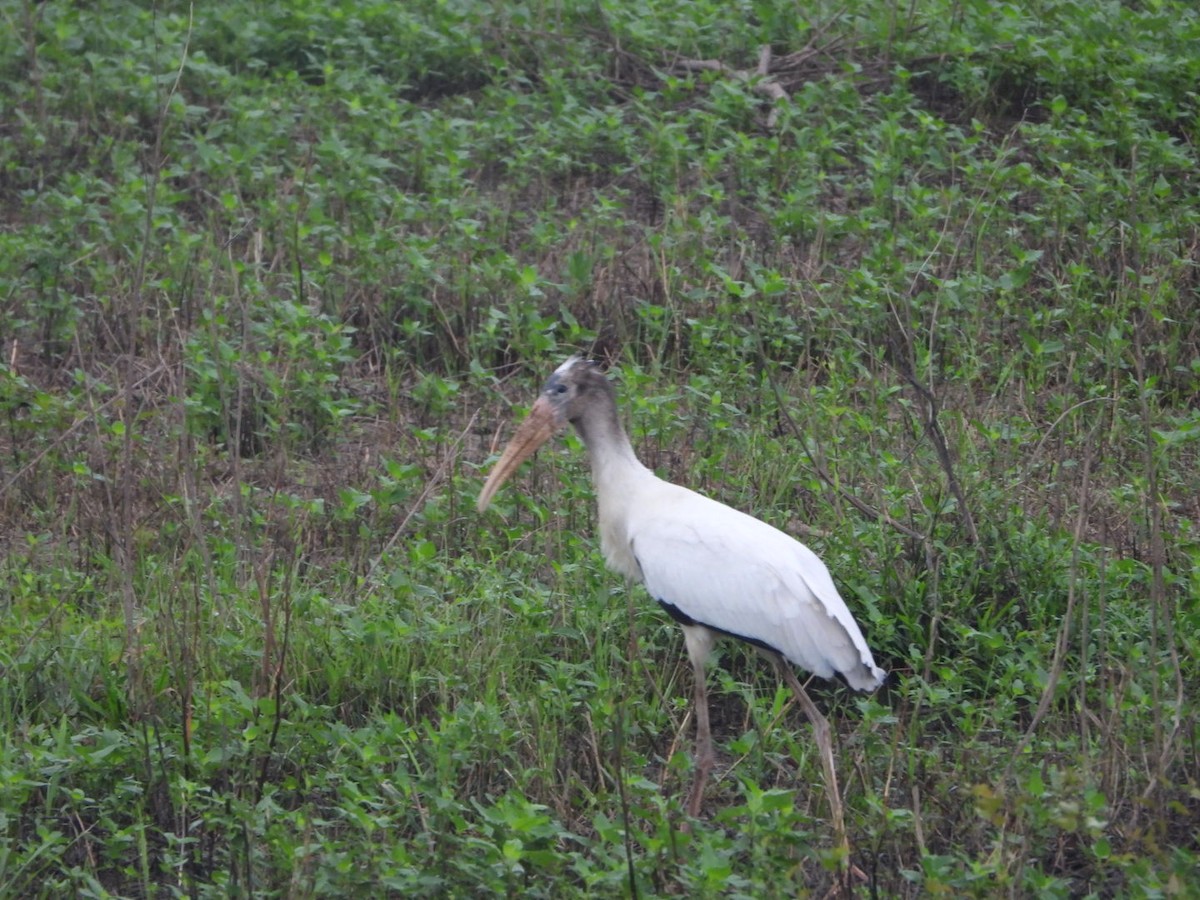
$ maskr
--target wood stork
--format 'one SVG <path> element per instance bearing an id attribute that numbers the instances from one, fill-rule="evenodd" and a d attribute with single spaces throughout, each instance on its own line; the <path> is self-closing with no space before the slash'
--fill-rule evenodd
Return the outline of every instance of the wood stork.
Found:
<path id="1" fill-rule="evenodd" d="M 572 356 L 551 375 L 528 415 L 500 457 L 481 491 L 477 505 L 481 513 L 519 465 L 569 422 L 587 446 L 598 503 L 601 549 L 609 567 L 630 579 L 643 582 L 654 599 L 681 625 L 694 674 L 696 730 L 695 775 L 688 806 L 689 815 L 698 816 L 705 782 L 714 763 L 704 667 L 717 636 L 731 636 L 753 644 L 776 662 L 812 723 L 818 742 L 835 829 L 847 849 L 828 723 L 807 696 L 789 662 L 826 678 L 839 676 L 860 692 L 873 690 L 885 680 L 857 624 L 837 590 L 825 565 L 811 550 L 778 529 L 688 489 L 660 479 L 638 460 L 618 418 L 614 387 L 594 363 Z"/>

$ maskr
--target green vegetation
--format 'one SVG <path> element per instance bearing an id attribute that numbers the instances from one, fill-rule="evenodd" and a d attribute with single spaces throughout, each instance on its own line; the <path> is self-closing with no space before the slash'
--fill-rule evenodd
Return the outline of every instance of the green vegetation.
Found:
<path id="1" fill-rule="evenodd" d="M 631 594 L 600 563 L 586 466 L 574 437 L 545 450 L 483 517 L 472 506 L 488 461 L 549 370 L 573 351 L 611 364 L 638 453 L 662 474 L 780 525 L 823 555 L 895 685 L 868 699 L 813 685 L 834 726 L 857 888 L 881 896 L 1183 896 L 1200 892 L 1200 677 L 1200 175 L 1200 15 L 1189 0 L 990 1 L 577 0 L 91 4 L 0 0 L 0 794 L 0 883 L 6 896 L 573 896 L 822 896 L 839 876 L 817 757 L 804 719 L 755 653 L 726 643 L 710 677 L 720 758 L 703 817 L 687 826 L 690 673 L 678 631 L 639 589 Z M 765 45 L 778 99 L 753 75 Z"/>

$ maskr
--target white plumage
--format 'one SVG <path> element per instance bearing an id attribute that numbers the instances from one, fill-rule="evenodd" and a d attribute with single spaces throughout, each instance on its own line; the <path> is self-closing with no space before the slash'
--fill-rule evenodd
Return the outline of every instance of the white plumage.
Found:
<path id="1" fill-rule="evenodd" d="M 872 690 L 881 684 L 886 674 L 877 665 L 856 621 L 837 591 L 827 568 L 811 550 L 776 528 L 686 488 L 662 480 L 638 461 L 618 419 L 613 387 L 595 366 L 573 356 L 556 370 L 489 477 L 478 501 L 481 511 L 521 462 L 568 422 L 576 428 L 588 449 L 599 508 L 601 547 L 609 568 L 644 584 L 653 598 L 681 623 L 696 675 L 697 775 L 689 810 L 698 813 L 704 781 L 713 762 L 703 667 L 716 636 L 723 634 L 746 640 L 772 654 L 825 678 L 841 675 L 855 690 Z M 801 699 L 810 717 L 818 714 L 806 696 Z M 785 671 L 794 688 L 804 693 L 790 669 Z M 831 797 L 840 819 L 835 785 Z"/>
<path id="2" fill-rule="evenodd" d="M 777 652 L 790 662 L 826 679 L 840 673 L 853 688 L 869 691 L 879 684 L 885 674 L 876 666 L 861 631 L 835 587 L 827 568 L 811 550 L 772 526 L 694 492 L 657 479 L 637 492 L 639 513 L 622 518 L 629 548 L 651 597 L 672 607 L 692 621 Z"/>

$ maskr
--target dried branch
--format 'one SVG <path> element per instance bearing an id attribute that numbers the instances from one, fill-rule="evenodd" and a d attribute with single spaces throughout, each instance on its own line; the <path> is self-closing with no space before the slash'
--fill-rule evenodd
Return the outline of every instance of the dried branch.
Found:
<path id="1" fill-rule="evenodd" d="M 1020 742 L 1013 752 L 1005 769 L 1003 779 L 1007 780 L 1016 761 L 1021 758 L 1028 748 L 1037 729 L 1049 710 L 1064 668 L 1064 661 L 1069 642 L 1074 609 L 1076 605 L 1080 548 L 1090 508 L 1090 476 L 1092 459 L 1090 454 L 1084 458 L 1076 521 L 1073 537 L 1066 609 L 1055 645 L 1055 649 L 1047 680 L 1034 715 Z"/>
<path id="2" fill-rule="evenodd" d="M 434 491 L 448 475 L 457 459 L 462 443 L 473 428 L 480 411 L 476 410 L 471 416 L 466 425 L 444 453 L 443 459 L 390 538 L 383 546 L 370 566 L 364 580 L 368 585 L 372 581 L 375 571 L 404 532 L 413 516 L 420 510 Z"/>
<path id="3" fill-rule="evenodd" d="M 674 68 L 689 72 L 702 71 L 713 71 L 750 83 L 753 90 L 770 98 L 773 104 L 766 121 L 766 128 L 773 129 L 777 123 L 780 101 L 789 103 L 790 97 L 786 91 L 770 74 L 772 52 L 769 46 L 765 45 L 760 48 L 758 62 L 754 69 L 735 69 L 718 60 L 681 59 L 674 64 Z"/>
<path id="4" fill-rule="evenodd" d="M 896 520 L 886 513 L 871 506 L 836 483 L 832 477 L 815 457 L 804 438 L 801 431 L 790 416 L 778 385 L 772 379 L 771 384 L 776 396 L 777 407 L 788 428 L 799 441 L 809 459 L 811 465 L 823 482 L 836 491 L 849 503 L 871 520 L 891 526 L 909 538 L 924 544 L 927 540 L 926 535 Z"/>
<path id="5" fill-rule="evenodd" d="M 970 542 L 978 548 L 986 565 L 986 552 L 983 547 L 972 515 L 966 501 L 966 496 L 956 475 L 954 465 L 944 433 L 938 421 L 939 407 L 935 393 L 917 380 L 911 368 L 906 365 L 901 369 L 904 378 L 923 400 L 923 424 L 927 435 L 933 445 L 940 464 L 946 477 L 948 486 L 958 505 L 961 518 Z"/>

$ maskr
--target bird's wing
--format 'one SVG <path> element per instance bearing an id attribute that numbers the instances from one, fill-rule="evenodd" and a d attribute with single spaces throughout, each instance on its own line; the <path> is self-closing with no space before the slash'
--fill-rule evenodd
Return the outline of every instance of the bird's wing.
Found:
<path id="1" fill-rule="evenodd" d="M 670 485 L 628 525 L 630 544 L 650 594 L 662 604 L 673 607 L 677 617 L 776 650 L 792 662 L 824 678 L 840 672 L 851 686 L 864 691 L 878 686 L 884 675 L 874 662 L 862 633 L 838 592 L 825 565 L 811 550 L 774 527 L 679 486 Z"/>

